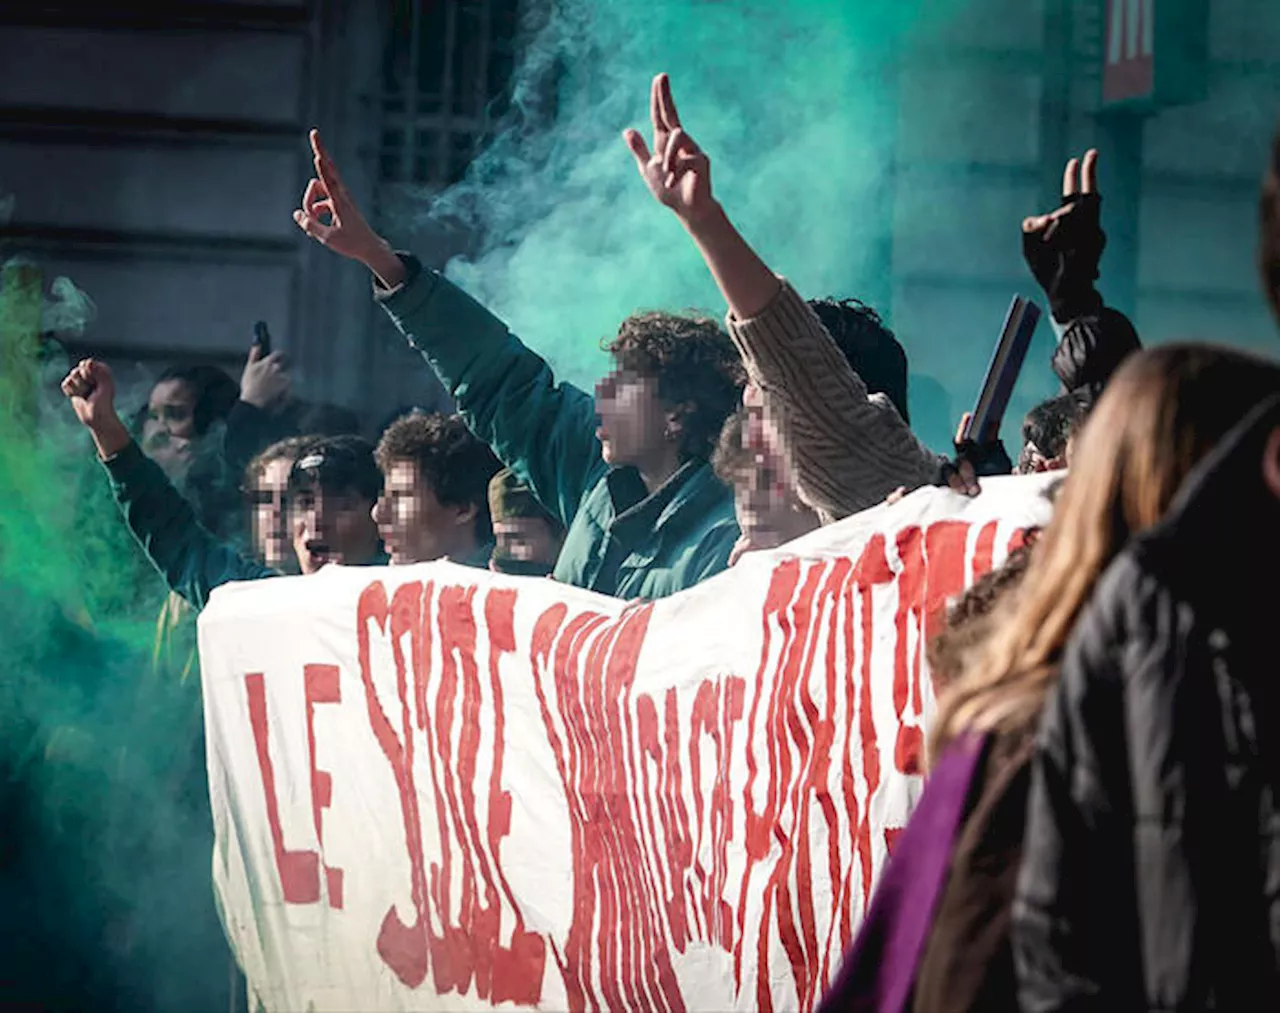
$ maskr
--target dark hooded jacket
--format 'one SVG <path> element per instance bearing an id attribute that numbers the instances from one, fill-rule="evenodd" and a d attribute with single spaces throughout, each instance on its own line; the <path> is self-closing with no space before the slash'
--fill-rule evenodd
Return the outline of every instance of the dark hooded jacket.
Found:
<path id="1" fill-rule="evenodd" d="M 1013 915 L 1012 935 L 1020 1005 L 1024 1011 L 1274 1009 L 1280 997 L 1280 695 L 1272 628 L 1280 615 L 1280 587 L 1272 577 L 1280 552 L 1280 506 L 1262 485 L 1260 465 L 1267 436 L 1280 422 L 1280 394 L 1255 408 L 1188 477 L 1165 520 L 1133 542 L 1106 571 L 1066 647 L 1059 683 L 1047 702 L 1033 757 L 1026 832 Z"/>

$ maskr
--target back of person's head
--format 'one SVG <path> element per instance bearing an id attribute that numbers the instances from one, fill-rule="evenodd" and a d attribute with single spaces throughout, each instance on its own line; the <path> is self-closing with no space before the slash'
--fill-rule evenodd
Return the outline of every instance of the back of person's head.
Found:
<path id="1" fill-rule="evenodd" d="M 374 458 L 374 448 L 368 441 L 356 435 L 345 434 L 334 436 L 318 436 L 304 437 L 294 451 L 295 455 L 289 478 L 290 493 L 308 489 L 318 489 L 330 493 L 351 493 L 372 505 L 379 497 L 382 486 L 382 477 Z"/>
<path id="2" fill-rule="evenodd" d="M 870 393 L 882 393 L 888 397 L 904 421 L 910 421 L 908 391 L 908 364 L 905 350 L 875 310 L 856 299 L 827 299 L 809 300 L 811 306 L 853 369 L 862 379 Z"/>
<path id="3" fill-rule="evenodd" d="M 603 346 L 613 356 L 618 368 L 657 379 L 658 398 L 679 412 L 680 427 L 679 460 L 709 460 L 726 418 L 738 407 L 746 376 L 734 345 L 716 321 L 704 317 L 658 312 L 646 312 L 633 315 L 624 320 L 616 337 Z"/>
<path id="4" fill-rule="evenodd" d="M 482 544 L 493 537 L 488 496 L 489 482 L 502 466 L 488 446 L 471 432 L 460 415 L 431 414 L 414 411 L 392 422 L 382 433 L 375 451 L 377 465 L 386 474 L 398 461 L 411 464 L 420 478 L 430 489 L 440 503 L 446 506 L 476 506 L 475 535 Z"/>
<path id="5" fill-rule="evenodd" d="M 1021 591 L 998 610 L 990 634 L 963 660 L 962 673 L 941 703 L 934 731 L 935 751 L 966 730 L 1024 731 L 1031 728 L 1056 677 L 1061 651 L 1099 576 L 1130 539 L 1159 522 L 1188 473 L 1253 406 L 1280 389 L 1280 366 L 1235 350 L 1203 345 L 1165 345 L 1132 355 L 1114 376 L 1081 431 L 1073 468 L 1063 483 L 1052 520 L 1036 542 Z"/>
<path id="6" fill-rule="evenodd" d="M 188 385 L 194 398 L 193 417 L 194 434 L 202 437 L 214 423 L 227 417 L 240 396 L 239 386 L 233 378 L 220 368 L 206 364 L 168 367 L 157 379 L 153 387 L 173 381 Z"/>
<path id="7" fill-rule="evenodd" d="M 1085 399 L 1080 394 L 1068 393 L 1044 401 L 1032 408 L 1025 416 L 1022 425 L 1023 448 L 1015 472 L 1022 473 L 1039 470 L 1032 465 L 1031 460 L 1035 456 L 1047 462 L 1065 460 L 1069 443 L 1083 421 L 1087 410 Z"/>
<path id="8" fill-rule="evenodd" d="M 1280 321 L 1280 132 L 1277 132 L 1272 144 L 1270 161 L 1264 176 L 1260 199 L 1260 218 L 1259 263 L 1264 293 L 1277 320 Z"/>
<path id="9" fill-rule="evenodd" d="M 1004 564 L 989 571 L 972 584 L 948 609 L 944 629 L 926 645 L 926 655 L 936 695 L 940 696 L 956 679 L 965 653 L 973 649 L 988 633 L 990 617 L 999 603 L 1020 586 L 1028 568 L 1031 550 L 1030 545 L 1024 545 L 1009 554 Z"/>
<path id="10" fill-rule="evenodd" d="M 563 525 L 543 507 L 531 487 L 510 468 L 502 468 L 492 476 L 488 485 L 487 494 L 492 523 L 509 520 L 530 519 L 543 521 L 554 531 L 563 531 Z"/>

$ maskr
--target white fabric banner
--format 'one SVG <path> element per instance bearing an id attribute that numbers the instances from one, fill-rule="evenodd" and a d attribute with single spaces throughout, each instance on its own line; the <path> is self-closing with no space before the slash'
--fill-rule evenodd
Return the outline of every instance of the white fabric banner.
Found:
<path id="1" fill-rule="evenodd" d="M 1047 477 L 989 480 L 976 500 L 929 488 L 814 533 L 779 551 L 748 555 L 735 568 L 688 591 L 652 604 L 622 602 L 544 579 L 510 578 L 440 562 L 399 568 L 329 568 L 316 575 L 227 586 L 214 594 L 199 627 L 211 796 L 217 836 L 213 876 L 227 931 L 256 1003 L 269 1011 L 474 1010 L 809 1010 L 830 981 L 921 788 L 920 765 L 933 701 L 922 649 L 948 601 L 1048 518 Z"/>

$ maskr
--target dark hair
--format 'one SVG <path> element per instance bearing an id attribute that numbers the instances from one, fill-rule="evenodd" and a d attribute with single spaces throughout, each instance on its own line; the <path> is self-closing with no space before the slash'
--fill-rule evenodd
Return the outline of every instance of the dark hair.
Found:
<path id="1" fill-rule="evenodd" d="M 318 438 L 314 435 L 288 437 L 272 443 L 256 455 L 247 465 L 242 480 L 243 488 L 247 490 L 251 488 L 267 465 L 278 460 L 288 460 L 291 466 L 299 457 L 300 449 Z"/>
<path id="2" fill-rule="evenodd" d="M 1260 219 L 1259 264 L 1264 293 L 1276 319 L 1280 322 L 1280 132 L 1277 132 L 1272 145 L 1270 163 L 1264 177 L 1260 199 Z"/>
<path id="3" fill-rule="evenodd" d="M 1031 409 L 1024 418 L 1022 426 L 1023 444 L 1029 443 L 1044 457 L 1051 460 L 1062 457 L 1066 452 L 1067 443 L 1083 421 L 1086 413 L 1086 407 L 1083 396 L 1072 393 L 1057 396 L 1042 402 Z"/>
<path id="4" fill-rule="evenodd" d="M 431 414 L 435 413 L 446 414 L 452 413 L 455 409 L 451 401 L 446 398 L 439 401 L 434 401 L 424 404 L 403 404 L 394 409 L 380 419 L 374 430 L 379 436 L 396 421 L 405 416 L 412 414 Z"/>
<path id="5" fill-rule="evenodd" d="M 1000 601 L 1020 584 L 1030 562 L 1031 548 L 1030 543 L 1011 552 L 1003 565 L 988 572 L 973 583 L 948 609 L 945 628 L 926 645 L 926 655 L 936 694 L 940 694 L 958 674 L 960 658 L 985 634 L 985 621 Z"/>
<path id="6" fill-rule="evenodd" d="M 394 462 L 405 461 L 412 463 L 441 504 L 456 506 L 474 505 L 477 511 L 475 525 L 476 537 L 483 542 L 491 540 L 492 532 L 488 494 L 490 480 L 501 469 L 501 464 L 488 446 L 470 431 L 459 414 L 411 412 L 390 424 L 382 434 L 375 451 L 376 463 L 385 473 Z"/>
<path id="7" fill-rule="evenodd" d="M 172 381 L 182 382 L 190 386 L 194 394 L 193 425 L 196 436 L 203 436 L 214 422 L 225 419 L 240 397 L 240 388 L 236 381 L 220 368 L 206 364 L 174 366 L 165 370 L 155 382 L 152 389 L 162 383 Z M 144 405 L 142 416 L 147 412 Z"/>
<path id="8" fill-rule="evenodd" d="M 289 478 L 289 488 L 291 493 L 301 489 L 318 487 L 331 492 L 354 492 L 372 505 L 380 496 L 382 488 L 382 475 L 374 461 L 374 447 L 366 440 L 356 435 L 321 436 L 304 437 L 296 449 L 296 454 Z"/>
<path id="9" fill-rule="evenodd" d="M 739 355 L 727 335 L 714 320 L 705 317 L 656 312 L 636 313 L 624 320 L 616 337 L 603 346 L 620 368 L 657 379 L 659 396 L 664 403 L 680 410 L 682 427 L 679 454 L 681 461 L 709 459 L 724 422 L 740 402 L 745 376 Z"/>
<path id="10" fill-rule="evenodd" d="M 857 299 L 842 299 L 827 298 L 810 300 L 809 304 L 830 334 L 850 365 L 866 385 L 869 393 L 882 393 L 888 397 L 904 421 L 910 422 L 908 400 L 908 365 L 905 350 L 875 310 Z"/>

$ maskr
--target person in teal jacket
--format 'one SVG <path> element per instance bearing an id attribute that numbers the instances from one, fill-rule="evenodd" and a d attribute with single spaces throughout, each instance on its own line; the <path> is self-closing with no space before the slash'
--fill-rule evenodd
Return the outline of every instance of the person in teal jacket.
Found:
<path id="1" fill-rule="evenodd" d="M 294 217 L 301 230 L 332 250 L 367 266 L 376 278 L 376 297 L 409 341 L 433 367 L 472 430 L 531 488 L 544 506 L 566 526 L 567 534 L 553 574 L 557 580 L 624 598 L 659 598 L 685 589 L 725 569 L 738 535 L 731 492 L 716 478 L 708 461 L 724 421 L 740 401 L 743 377 L 736 350 L 715 321 L 660 313 L 638 314 L 627 319 L 606 350 L 614 354 L 615 368 L 597 387 L 596 398 L 566 383 L 557 383 L 547 363 L 512 335 L 501 321 L 436 272 L 424 269 L 412 256 L 397 254 L 367 223 L 340 179 L 315 130 L 311 133 L 316 172 Z"/>

